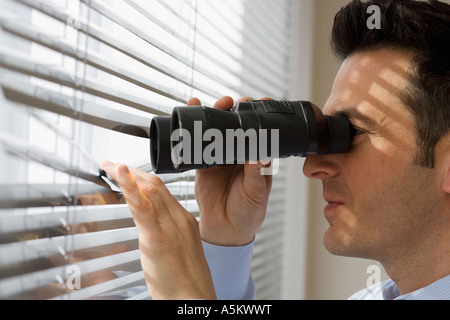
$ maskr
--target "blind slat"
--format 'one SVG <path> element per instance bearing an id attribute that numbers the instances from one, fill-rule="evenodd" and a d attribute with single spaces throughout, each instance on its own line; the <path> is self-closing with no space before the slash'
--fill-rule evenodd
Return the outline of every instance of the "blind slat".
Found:
<path id="1" fill-rule="evenodd" d="M 79 183 L 75 185 L 68 184 L 8 184 L 4 185 L 0 184 L 0 209 L 15 208 L 21 208 L 25 205 L 31 207 L 39 207 L 44 205 L 42 204 L 57 206 L 75 206 L 81 204 L 80 197 L 90 197 L 97 200 L 101 203 L 108 200 L 115 203 L 120 203 L 123 199 L 121 193 L 93 184 L 83 184 Z M 194 185 L 190 185 L 182 187 L 168 183 L 167 186 L 168 188 L 178 200 L 183 201 L 194 200 Z M 195 208 L 192 203 L 185 204 L 190 208 Z M 185 192 L 192 192 L 186 195 Z M 166 180 L 162 177 L 162 181 Z"/>
<path id="2" fill-rule="evenodd" d="M 68 277 L 73 273 L 69 272 L 74 268 L 82 274 L 86 275 L 93 272 L 117 266 L 134 261 L 138 261 L 140 257 L 139 250 L 131 251 L 99 258 L 89 260 L 52 268 L 42 271 L 34 272 L 24 275 L 8 278 L 0 281 L 0 299 L 4 299 L 24 292 L 57 282 L 66 282 Z"/>
<path id="3" fill-rule="evenodd" d="M 17 77 L 11 76 L 6 77 L 0 76 L 0 85 L 2 86 L 5 97 L 10 100 L 16 102 L 48 111 L 98 126 L 104 128 L 140 137 L 149 136 L 150 126 L 150 119 L 121 111 L 112 109 L 106 106 L 80 98 L 76 103 L 83 106 L 82 111 L 77 111 L 78 108 L 73 103 L 74 99 L 68 95 L 44 88 L 37 87 L 22 80 Z"/>
<path id="4" fill-rule="evenodd" d="M 197 35 L 205 36 L 209 41 L 209 46 L 205 46 L 205 49 L 203 46 L 197 45 L 185 38 L 176 31 L 171 29 L 164 21 L 153 14 L 135 1 L 129 0 L 125 0 L 130 6 L 134 8 L 141 14 L 164 30 L 169 34 L 183 43 L 188 47 L 195 47 L 196 53 L 202 55 L 215 64 L 215 65 L 220 66 L 225 70 L 228 70 L 233 73 L 234 76 L 239 77 L 239 75 L 235 72 L 230 71 L 229 66 L 225 63 L 212 55 L 208 50 L 210 46 L 214 46 L 216 48 L 220 48 L 220 44 L 217 43 L 214 39 L 207 36 L 200 30 L 195 30 Z M 237 63 L 239 62 L 239 58 L 235 52 L 230 50 L 223 53 L 226 55 L 232 60 Z M 188 26 L 193 27 L 189 25 L 189 23 Z"/>
<path id="5" fill-rule="evenodd" d="M 267 31 L 265 27 L 270 25 L 269 31 L 270 30 L 274 29 L 272 24 L 267 24 L 264 20 L 264 24 L 251 23 L 247 24 L 248 30 L 255 33 L 249 34 L 245 36 L 246 47 L 252 48 L 251 55 L 251 60 L 255 66 L 264 66 L 264 73 L 261 72 L 262 68 L 258 67 L 250 68 L 247 67 L 253 76 L 263 79 L 265 84 L 279 88 L 282 86 L 282 82 L 278 82 L 274 81 L 274 75 L 284 77 L 283 70 L 275 67 L 274 59 L 279 59 L 279 55 L 284 51 L 285 46 L 277 44 L 277 39 L 282 37 L 267 37 Z M 212 28 L 215 28 L 216 22 L 207 15 L 204 15 L 200 12 L 199 14 L 207 21 Z M 205 3 L 210 9 L 216 12 L 217 16 L 222 17 L 222 13 L 217 11 L 212 5 Z M 228 27 L 235 28 L 231 23 Z M 233 42 L 232 38 L 228 37 L 226 38 Z M 255 29 L 254 25 L 259 27 Z M 278 28 L 279 30 L 283 28 Z"/>
<path id="6" fill-rule="evenodd" d="M 181 55 L 164 44 L 152 38 L 149 38 L 145 32 L 134 25 L 130 22 L 123 19 L 106 5 L 96 0 L 89 0 L 89 4 L 96 10 L 113 21 L 116 22 L 129 31 L 143 40 L 177 60 L 188 66 L 191 66 L 192 62 Z M 223 70 L 227 70 L 237 78 L 242 78 L 240 75 L 228 70 L 227 65 L 222 63 L 222 61 L 218 60 L 202 51 L 207 58 L 211 59 L 215 65 L 222 67 Z M 221 74 L 212 74 L 197 64 L 195 69 L 208 77 L 208 78 L 217 81 Z M 258 81 L 250 81 L 249 85 L 259 89 Z M 224 84 L 229 87 L 234 87 L 230 84 L 225 82 Z M 271 81 L 271 77 L 267 77 L 266 80 Z M 280 84 L 272 83 L 273 85 L 277 86 Z M 201 50 L 201 48 L 196 47 L 196 50 Z M 262 91 L 264 91 L 263 87 Z"/>
<path id="7" fill-rule="evenodd" d="M 187 65 L 191 65 L 191 61 L 182 55 L 165 44 L 153 38 L 149 37 L 147 33 L 134 25 L 131 21 L 127 21 L 126 19 L 121 17 L 121 16 L 107 5 L 99 1 L 93 0 L 89 0 L 88 3 L 90 7 L 102 14 L 105 17 L 117 23 L 122 27 L 126 29 L 136 36 L 172 57 L 181 62 Z M 86 1 L 82 0 L 81 1 L 86 3 Z"/>
<path id="8" fill-rule="evenodd" d="M 185 85 L 191 86 L 196 89 L 206 93 L 212 96 L 217 96 L 221 95 L 212 88 L 196 83 L 192 83 L 191 79 L 152 58 L 151 56 L 147 55 L 127 44 L 119 41 L 97 26 L 93 25 L 88 25 L 88 23 L 82 19 L 77 22 L 81 24 L 79 28 L 94 39 L 103 43 L 123 54 L 150 68 L 162 73 L 164 75 L 174 79 Z M 14 22 L 15 19 L 0 16 L 0 21 L 4 29 L 8 31 L 55 50 L 59 50 L 60 52 L 72 57 L 84 60 L 95 67 L 95 62 L 88 59 L 76 51 L 73 46 L 59 39 L 55 39 L 43 32 L 38 31 L 26 26 L 23 26 L 18 23 Z M 34 8 L 38 8 L 44 13 L 64 23 L 70 18 L 70 15 L 44 4 L 38 5 L 27 1 L 19 0 Z M 203 69 L 204 74 L 212 74 Z"/>
<path id="9" fill-rule="evenodd" d="M 17 263 L 22 263 L 36 259 L 45 258 L 54 255 L 59 255 L 63 256 L 67 251 L 79 250 L 117 243 L 137 239 L 137 229 L 134 227 L 112 230 L 65 236 L 26 241 L 0 245 L 0 266 L 5 266 Z"/>
<path id="10" fill-rule="evenodd" d="M 131 297 L 126 299 L 127 300 L 143 300 L 151 298 L 150 293 L 148 291 L 144 291 L 144 292 L 137 294 Z"/>
<path id="11" fill-rule="evenodd" d="M 71 183 L 60 184 L 54 183 L 56 184 L 6 184 L 0 185 L 0 208 L 16 208 L 25 206 L 30 207 L 35 207 L 44 205 L 65 206 L 69 206 L 80 205 L 77 201 L 77 197 L 85 195 L 88 196 L 115 196 L 119 194 L 94 184 L 82 184 L 80 183 L 72 185 Z"/>
<path id="12" fill-rule="evenodd" d="M 120 220 L 125 219 L 131 219 L 132 217 L 127 204 L 119 204 L 117 205 L 94 205 L 71 207 L 48 207 L 30 208 L 6 209 L 0 210 L 0 234 L 4 235 L 14 233 L 31 231 L 61 226 L 64 227 L 75 222 L 77 224 Z M 181 201 L 181 205 L 188 211 L 195 215 L 198 215 L 198 205 L 194 199 Z"/>
<path id="13" fill-rule="evenodd" d="M 120 191 L 120 189 L 112 183 L 108 183 L 108 179 L 100 177 L 99 173 L 100 167 L 94 167 L 89 171 L 79 167 L 55 155 L 38 148 L 15 137 L 4 133 L 0 133 L 0 144 L 9 151 L 17 155 L 23 159 L 27 159 L 32 160 L 56 170 L 66 173 L 74 177 L 82 179 L 116 191 Z"/>
<path id="14" fill-rule="evenodd" d="M 98 82 L 82 77 L 81 78 L 68 72 L 62 68 L 43 64 L 36 60 L 31 59 L 13 51 L 0 48 L 0 66 L 25 74 L 35 77 L 84 92 L 115 102 L 123 104 L 136 109 L 157 115 L 164 115 L 168 113 L 163 111 L 158 108 L 148 107 L 148 101 L 144 98 L 138 97 L 125 92 L 119 89 L 104 85 Z"/>
<path id="15" fill-rule="evenodd" d="M 115 13 L 108 9 L 102 4 L 98 2 L 94 2 L 95 8 L 105 14 L 106 17 L 120 24 L 134 34 L 138 36 L 142 39 L 156 48 L 161 50 L 173 58 L 189 67 L 190 67 L 192 63 L 174 51 L 159 43 L 154 43 L 153 39 L 149 39 L 144 32 L 135 27 L 130 23 L 124 21 Z M 17 0 L 48 15 L 55 18 L 64 23 L 72 18 L 69 13 L 62 12 L 55 8 L 39 1 L 21 0 Z M 204 75 L 208 78 L 231 89 L 236 92 L 241 92 L 241 96 L 246 94 L 240 91 L 240 88 L 227 81 L 222 80 L 219 74 L 212 73 L 198 64 L 196 64 L 196 71 Z M 257 89 L 260 92 L 270 92 L 272 88 L 268 85 L 264 85 L 264 82 L 257 78 L 253 79 L 250 79 L 239 76 L 240 80 L 246 83 L 247 86 Z M 89 25 L 82 19 L 78 20 L 80 31 L 81 31 L 94 37 L 98 40 L 104 42 L 105 34 L 101 33 L 94 34 L 92 31 L 97 29 L 94 25 Z M 104 43 L 108 44 L 112 44 L 116 42 L 109 40 Z M 192 85 L 195 89 L 195 84 Z"/>
<path id="16" fill-rule="evenodd" d="M 178 52 L 174 50 L 165 44 L 155 39 L 148 36 L 146 32 L 135 26 L 132 22 L 120 17 L 119 14 L 100 1 L 94 0 L 80 0 L 86 3 L 89 2 L 92 8 L 100 12 L 106 17 L 119 24 L 138 37 L 181 62 L 189 66 L 193 63 Z M 237 77 L 240 76 L 228 68 L 223 62 L 202 49 L 201 47 L 195 46 L 196 51 L 204 56 L 215 65 L 221 67 L 225 71 L 227 71 Z M 186 45 L 187 48 L 193 48 L 194 44 L 187 41 L 187 40 L 175 33 L 176 38 Z M 160 27 L 165 28 L 163 20 L 157 20 L 161 23 Z M 145 16 L 150 17 L 150 14 Z"/>
<path id="17" fill-rule="evenodd" d="M 37 230 L 43 228 L 57 227 L 75 221 L 77 224 L 82 223 L 92 222 L 111 221 L 131 218 L 131 214 L 127 205 L 121 205 L 90 206 L 68 207 L 56 207 L 34 208 L 25 208 L 4 210 L 0 211 L 0 233 L 3 234 Z"/>
<path id="18" fill-rule="evenodd" d="M 141 271 L 126 276 L 109 281 L 102 283 L 83 289 L 70 293 L 53 298 L 55 300 L 67 300 L 65 299 L 76 300 L 87 299 L 95 296 L 124 286 L 129 285 L 135 282 L 141 281 L 145 280 L 144 273 Z"/>
<path id="19" fill-rule="evenodd" d="M 148 78 L 141 75 L 135 76 L 124 68 L 119 72 L 116 65 L 109 63 L 94 52 L 90 51 L 85 52 L 83 49 L 77 48 L 61 39 L 55 39 L 49 34 L 18 23 L 11 19 L 4 18 L 0 16 L 0 24 L 4 30 L 34 42 L 78 60 L 85 62 L 91 66 L 112 74 L 136 84 L 144 88 L 156 88 L 157 92 L 163 92 L 164 95 L 170 94 L 176 97 L 183 102 L 184 100 L 180 93 L 171 92 L 171 88 L 163 88 L 154 83 L 147 84 Z M 171 71 L 166 67 L 158 63 L 147 56 L 144 57 L 135 50 L 128 47 L 119 50 L 118 45 L 112 45 L 117 41 L 107 41 L 105 33 L 101 33 L 103 41 L 111 45 L 111 47 L 125 53 L 144 65 L 186 85 L 191 85 L 190 79 L 175 72 Z M 219 95 L 211 89 L 197 84 L 195 88 L 211 95 Z"/>

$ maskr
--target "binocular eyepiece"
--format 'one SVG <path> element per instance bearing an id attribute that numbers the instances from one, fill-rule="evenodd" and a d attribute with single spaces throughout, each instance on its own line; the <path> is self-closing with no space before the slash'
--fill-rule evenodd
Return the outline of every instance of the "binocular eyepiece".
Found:
<path id="1" fill-rule="evenodd" d="M 150 130 L 150 153 L 152 165 L 155 173 L 173 173 L 182 172 L 194 169 L 203 169 L 218 165 L 237 164 L 242 164 L 246 161 L 254 161 L 312 154 L 324 154 L 341 153 L 348 150 L 354 130 L 345 116 L 325 116 L 319 108 L 307 101 L 286 101 L 262 100 L 241 102 L 229 111 L 210 108 L 202 106 L 175 107 L 171 116 L 153 117 Z"/>

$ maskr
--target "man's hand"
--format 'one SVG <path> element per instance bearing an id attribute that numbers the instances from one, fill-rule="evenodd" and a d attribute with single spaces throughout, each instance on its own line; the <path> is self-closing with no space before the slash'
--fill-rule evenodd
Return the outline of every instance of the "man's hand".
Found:
<path id="1" fill-rule="evenodd" d="M 105 161 L 101 166 L 120 186 L 126 201 L 132 213 L 139 235 L 139 246 L 141 257 L 141 263 L 149 290 L 153 299 L 216 299 L 215 292 L 207 263 L 203 251 L 197 220 L 179 204 L 177 200 L 171 195 L 159 178 L 151 174 L 119 164 L 115 164 Z"/>
<path id="2" fill-rule="evenodd" d="M 256 232 L 261 226 L 265 217 L 268 199 L 272 183 L 272 175 L 261 175 L 261 168 L 265 166 L 261 163 L 255 164 L 246 163 L 245 165 L 237 165 L 219 166 L 202 170 L 197 170 L 195 187 L 197 200 L 200 210 L 200 232 L 203 240 L 214 245 L 231 246 L 238 246 L 245 245 L 253 241 Z M 223 97 L 216 102 L 214 108 L 228 110 L 233 107 L 233 99 L 229 97 Z M 194 98 L 189 100 L 188 105 L 202 105 L 198 99 Z M 252 100 L 251 98 L 243 98 L 238 101 L 245 101 Z"/>
<path id="3" fill-rule="evenodd" d="M 251 242 L 264 220 L 273 177 L 261 174 L 262 163 L 253 164 L 221 166 L 197 171 L 196 178 L 196 196 L 200 211 L 200 228 L 197 221 L 169 192 L 163 183 L 157 176 L 123 165 L 105 161 L 101 166 L 120 186 L 126 201 L 131 211 L 138 230 L 141 261 L 147 284 L 153 299 L 216 299 L 215 291 L 207 263 L 203 252 L 202 239 L 211 244 L 226 246 L 241 246 Z M 226 110 L 233 108 L 233 100 L 227 96 L 218 100 L 214 107 Z M 189 101 L 188 105 L 200 105 L 200 101 L 194 98 Z M 245 97 L 242 101 L 251 100 Z"/>

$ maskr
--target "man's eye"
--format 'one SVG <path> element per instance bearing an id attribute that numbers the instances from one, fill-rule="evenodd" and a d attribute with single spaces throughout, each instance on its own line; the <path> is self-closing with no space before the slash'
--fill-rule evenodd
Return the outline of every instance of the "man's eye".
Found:
<path id="1" fill-rule="evenodd" d="M 353 126 L 352 127 L 352 136 L 356 136 L 362 134 L 366 133 L 365 132 Z"/>

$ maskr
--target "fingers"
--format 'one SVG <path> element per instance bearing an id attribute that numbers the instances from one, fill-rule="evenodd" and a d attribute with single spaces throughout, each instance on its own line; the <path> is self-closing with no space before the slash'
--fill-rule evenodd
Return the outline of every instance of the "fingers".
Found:
<path id="1" fill-rule="evenodd" d="M 244 167 L 244 179 L 243 184 L 247 194 L 254 198 L 258 198 L 267 196 L 270 191 L 272 183 L 272 175 L 264 175 L 261 173 L 261 169 L 269 167 L 272 163 L 263 162 L 259 161 L 255 164 L 246 163 Z"/>
<path id="2" fill-rule="evenodd" d="M 193 216 L 185 210 L 174 196 L 170 192 L 160 178 L 153 174 L 151 174 L 135 168 L 129 168 L 130 171 L 136 179 L 139 187 L 151 202 L 158 213 L 167 212 L 166 216 L 172 217 L 176 224 L 178 224 L 186 218 L 190 218 Z"/>
<path id="3" fill-rule="evenodd" d="M 188 103 L 186 104 L 189 106 L 201 106 L 201 103 L 199 99 L 194 97 L 194 98 L 189 99 Z"/>
<path id="4" fill-rule="evenodd" d="M 224 110 L 228 110 L 232 108 L 234 104 L 234 99 L 229 96 L 225 96 L 221 98 L 214 104 L 214 108 Z M 200 106 L 201 104 L 200 100 L 194 97 L 190 99 L 189 100 L 187 104 L 189 106 Z M 242 102 L 254 100 L 252 97 L 242 97 L 237 100 L 237 103 Z M 273 100 L 272 98 L 268 97 L 264 97 L 259 100 Z"/>
<path id="5" fill-rule="evenodd" d="M 134 176 L 132 174 L 127 166 L 113 164 L 108 161 L 102 162 L 102 168 L 119 184 L 120 188 L 137 224 L 141 224 L 145 221 L 148 226 L 156 225 L 157 217 L 154 213 L 158 211 L 154 207 L 153 203 L 149 199 L 142 191 L 139 187 Z"/>
<path id="6" fill-rule="evenodd" d="M 141 231 L 152 233 L 159 230 L 154 229 L 159 228 L 164 221 L 173 224 L 180 220 L 179 217 L 184 218 L 184 209 L 170 193 L 160 179 L 154 175 L 120 164 L 112 164 L 111 162 L 105 161 L 102 165 L 103 169 L 118 183 L 122 191 L 124 197 L 132 214 L 137 226 L 141 227 Z"/>
<path id="7" fill-rule="evenodd" d="M 250 101 L 254 100 L 253 98 L 249 97 L 242 97 L 238 99 L 237 102 L 237 103 L 242 102 Z"/>
<path id="8" fill-rule="evenodd" d="M 214 108 L 224 110 L 228 110 L 232 108 L 234 104 L 234 102 L 232 98 L 228 96 L 225 96 L 221 98 L 215 103 Z"/>
<path id="9" fill-rule="evenodd" d="M 214 108 L 225 110 L 228 110 L 232 108 L 234 104 L 234 102 L 232 98 L 228 96 L 225 96 L 221 98 L 215 103 Z M 200 106 L 201 104 L 200 100 L 199 99 L 194 97 L 194 98 L 189 99 L 188 103 L 186 104 L 189 106 Z"/>
<path id="10" fill-rule="evenodd" d="M 148 173 L 138 169 L 125 166 L 121 164 L 112 164 L 109 160 L 102 163 L 103 169 L 118 183 L 131 210 L 138 219 L 142 215 L 146 220 L 148 215 L 152 215 L 157 219 L 164 217 L 172 217 L 175 219 L 189 215 L 187 212 L 172 195 L 162 181 L 156 175 Z"/>

